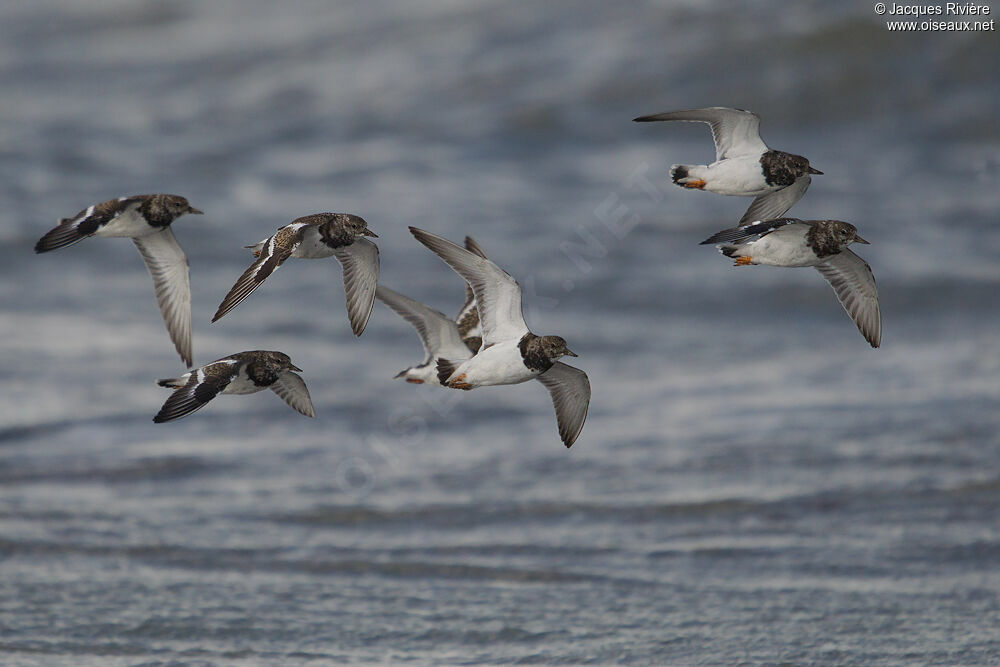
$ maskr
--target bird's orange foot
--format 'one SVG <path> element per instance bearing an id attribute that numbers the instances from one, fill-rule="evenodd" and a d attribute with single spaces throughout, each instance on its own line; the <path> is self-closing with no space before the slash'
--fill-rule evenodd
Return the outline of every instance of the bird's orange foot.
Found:
<path id="1" fill-rule="evenodd" d="M 259 258 L 261 251 L 257 250 L 253 252 L 253 256 L 256 258 Z"/>
<path id="2" fill-rule="evenodd" d="M 698 179 L 696 180 L 690 181 L 683 183 L 683 187 L 693 189 L 702 189 L 706 186 L 706 181 L 702 179 Z"/>
<path id="3" fill-rule="evenodd" d="M 735 266 L 747 266 L 753 264 L 752 256 L 744 256 L 742 257 L 738 257 L 735 261 Z"/>
<path id="4" fill-rule="evenodd" d="M 466 379 L 466 374 L 464 373 L 448 383 L 448 385 L 451 388 L 466 390 L 470 390 L 474 387 L 465 381 Z"/>
<path id="5" fill-rule="evenodd" d="M 425 380 L 414 378 L 408 378 L 405 380 L 409 383 L 418 384 L 423 384 Z"/>

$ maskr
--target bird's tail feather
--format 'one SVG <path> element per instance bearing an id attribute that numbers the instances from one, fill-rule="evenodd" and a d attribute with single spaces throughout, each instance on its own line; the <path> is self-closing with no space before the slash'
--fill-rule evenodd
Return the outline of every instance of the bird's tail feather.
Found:
<path id="1" fill-rule="evenodd" d="M 681 184 L 680 181 L 688 177 L 689 173 L 687 165 L 672 165 L 670 172 L 672 180 L 675 184 Z"/>
<path id="2" fill-rule="evenodd" d="M 442 385 L 447 386 L 447 382 L 458 366 L 455 362 L 442 358 L 437 358 L 436 368 L 439 381 Z"/>

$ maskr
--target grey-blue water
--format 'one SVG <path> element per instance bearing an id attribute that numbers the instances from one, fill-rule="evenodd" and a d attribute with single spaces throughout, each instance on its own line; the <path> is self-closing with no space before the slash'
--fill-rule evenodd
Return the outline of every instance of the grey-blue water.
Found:
<path id="1" fill-rule="evenodd" d="M 0 5 L 0 374 L 0 664 L 43 665 L 418 663 L 843 664 L 997 664 L 1000 660 L 1000 121 L 1000 47 L 995 32 L 889 34 L 869 3 L 618 3 L 453 2 L 62 2 L 48 0 Z M 560 445 L 549 400 L 539 383 L 450 393 L 390 379 L 423 354 L 411 327 L 379 304 L 360 340 L 350 334 L 336 261 L 292 261 L 225 319 L 210 326 L 213 310 L 251 258 L 244 248 L 300 215 L 326 210 L 361 213 L 379 235 L 384 283 L 449 313 L 461 305 L 461 280 L 405 231 L 412 224 L 458 239 L 470 233 L 524 285 L 532 330 L 565 336 L 594 385 L 589 421 L 572 451 Z M 667 181 L 669 164 L 712 160 L 709 128 L 695 124 L 633 124 L 636 115 L 712 104 L 754 109 L 770 146 L 807 156 L 823 172 L 792 214 L 853 221 L 872 245 L 858 247 L 877 275 L 884 319 L 883 348 L 870 350 L 817 272 L 808 269 L 738 268 L 698 241 L 738 220 L 750 200 L 682 190 Z M 271 393 L 217 399 L 195 416 L 163 426 L 150 421 L 167 395 L 153 380 L 183 371 L 163 326 L 143 262 L 127 239 L 92 239 L 55 253 L 34 255 L 32 244 L 60 218 L 106 198 L 148 192 L 178 192 L 207 213 L 173 225 L 191 263 L 197 363 L 247 349 L 282 349 L 304 370 L 318 418 L 298 416 Z"/>

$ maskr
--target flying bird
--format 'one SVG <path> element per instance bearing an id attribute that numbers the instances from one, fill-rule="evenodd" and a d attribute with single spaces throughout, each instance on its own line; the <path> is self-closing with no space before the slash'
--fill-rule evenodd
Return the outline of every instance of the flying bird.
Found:
<path id="1" fill-rule="evenodd" d="M 219 394 L 251 394 L 270 388 L 291 407 L 305 416 L 314 417 L 315 413 L 308 390 L 303 379 L 296 372 L 302 370 L 292 364 L 288 355 L 275 351 L 254 350 L 237 353 L 215 361 L 176 378 L 158 380 L 158 386 L 175 389 L 154 418 L 154 422 L 161 423 L 179 419 L 200 409 Z"/>
<path id="2" fill-rule="evenodd" d="M 365 328 L 372 310 L 379 271 L 379 252 L 377 246 L 363 237 L 378 237 L 368 228 L 365 219 L 355 215 L 339 213 L 319 213 L 298 218 L 288 225 L 280 227 L 274 235 L 252 246 L 256 260 L 241 276 L 222 301 L 212 320 L 216 322 L 243 301 L 288 258 L 318 259 L 333 256 L 342 264 L 348 314 L 354 335 L 360 336 Z"/>
<path id="3" fill-rule="evenodd" d="M 400 371 L 395 377 L 405 379 L 408 383 L 442 386 L 437 375 L 436 364 L 438 358 L 461 360 L 470 358 L 481 346 L 482 339 L 478 311 L 475 305 L 475 296 L 466 284 L 466 300 L 457 317 L 453 320 L 436 310 L 379 284 L 375 296 L 415 328 L 425 350 L 424 360 L 419 364 Z M 465 247 L 482 257 L 486 257 L 485 253 L 472 237 L 465 237 Z"/>
<path id="4" fill-rule="evenodd" d="M 131 238 L 139 250 L 153 279 L 158 304 L 172 342 L 184 362 L 190 367 L 193 361 L 191 335 L 191 304 L 188 259 L 178 243 L 170 226 L 173 221 L 185 214 L 203 214 L 200 210 L 193 208 L 185 197 L 169 194 L 148 194 L 114 199 L 90 206 L 71 217 L 60 220 L 59 225 L 44 235 L 35 245 L 35 253 L 43 253 L 72 245 L 90 236 Z"/>
<path id="5" fill-rule="evenodd" d="M 810 166 L 809 160 L 802 156 L 770 149 L 759 136 L 759 115 L 750 111 L 721 107 L 706 108 L 667 112 L 634 118 L 634 122 L 673 121 L 703 122 L 711 127 L 716 150 L 716 161 L 709 165 L 689 165 L 675 164 L 671 166 L 671 176 L 674 183 L 682 187 L 709 191 L 724 195 L 755 196 L 754 200 L 738 224 L 782 217 L 803 196 L 811 181 L 811 175 L 824 173 Z"/>
<path id="6" fill-rule="evenodd" d="M 834 289 L 840 302 L 871 346 L 876 349 L 881 344 L 881 317 L 875 280 L 870 265 L 848 248 L 851 243 L 869 244 L 858 234 L 855 225 L 835 220 L 801 220 L 793 218 L 783 218 L 754 223 L 721 231 L 701 243 L 715 244 L 723 255 L 735 259 L 735 266 L 762 264 L 784 267 L 815 267 Z"/>
<path id="7" fill-rule="evenodd" d="M 415 238 L 435 253 L 465 279 L 474 293 L 482 327 L 483 341 L 479 351 L 469 359 L 449 359 L 442 357 L 437 360 L 438 377 L 441 384 L 452 388 L 469 390 L 481 386 L 522 383 L 534 379 L 539 380 L 549 392 L 555 409 L 560 435 L 565 446 L 570 448 L 581 432 L 585 421 L 591 394 L 589 379 L 584 371 L 558 361 L 563 356 L 578 356 L 568 348 L 565 340 L 557 335 L 537 336 L 528 329 L 523 317 L 521 288 L 515 279 L 491 261 L 438 236 L 414 227 L 409 228 Z"/>

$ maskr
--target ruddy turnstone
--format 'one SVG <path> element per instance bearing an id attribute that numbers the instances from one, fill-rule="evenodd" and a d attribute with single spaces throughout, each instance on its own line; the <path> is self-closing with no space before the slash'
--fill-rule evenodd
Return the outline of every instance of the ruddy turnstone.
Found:
<path id="1" fill-rule="evenodd" d="M 549 392 L 555 409 L 560 435 L 566 447 L 572 446 L 582 430 L 586 417 L 591 393 L 589 379 L 583 371 L 558 361 L 563 356 L 578 356 L 568 349 L 565 339 L 558 336 L 538 336 L 530 332 L 524 320 L 521 305 L 521 288 L 515 279 L 492 262 L 445 239 L 415 227 L 410 227 L 411 233 L 463 277 L 473 290 L 482 327 L 483 343 L 477 354 L 466 360 L 439 358 L 437 362 L 438 377 L 441 384 L 452 388 L 469 390 L 481 386 L 519 383 L 534 379 L 539 380 Z"/>
<path id="2" fill-rule="evenodd" d="M 376 297 L 415 328 L 425 349 L 425 359 L 421 364 L 407 368 L 397 374 L 393 379 L 404 378 L 408 383 L 442 386 L 437 376 L 436 361 L 439 357 L 460 360 L 468 359 L 480 349 L 482 341 L 481 328 L 474 293 L 466 283 L 466 299 L 459 313 L 454 320 L 431 308 L 381 285 L 376 289 Z M 471 237 L 465 236 L 465 248 L 481 257 L 486 257 L 485 250 Z"/>
<path id="3" fill-rule="evenodd" d="M 394 378 L 402 378 L 413 384 L 429 384 L 442 386 L 437 375 L 436 363 L 438 358 L 457 360 L 469 359 L 479 348 L 470 348 L 462 338 L 456 322 L 439 312 L 421 303 L 396 292 L 380 284 L 376 291 L 376 297 L 414 327 L 419 335 L 425 351 L 425 358 L 421 364 L 407 368 L 397 374 Z"/>
<path id="4" fill-rule="evenodd" d="M 242 352 L 228 356 L 191 371 L 177 378 L 157 380 L 159 386 L 176 389 L 167 400 L 154 418 L 153 422 L 160 423 L 175 420 L 197 411 L 219 394 L 252 394 L 269 388 L 299 413 L 311 417 L 315 415 L 309 392 L 302 378 L 295 371 L 302 371 L 292 363 L 288 355 L 275 351 L 254 350 Z"/>
<path id="5" fill-rule="evenodd" d="M 808 158 L 768 148 L 759 135 L 759 116 L 750 111 L 720 107 L 712 107 L 661 113 L 635 118 L 633 122 L 670 121 L 704 122 L 710 125 L 716 149 L 716 161 L 709 165 L 671 165 L 671 176 L 674 183 L 685 188 L 700 189 L 725 195 L 750 196 L 756 197 L 740 221 L 739 225 L 780 217 L 802 197 L 811 182 L 810 174 L 824 173 L 810 166 Z"/>
<path id="6" fill-rule="evenodd" d="M 61 219 L 58 226 L 46 233 L 35 245 L 35 253 L 42 253 L 72 245 L 89 236 L 131 238 L 139 250 L 153 279 L 158 303 L 172 341 L 177 351 L 189 368 L 192 364 L 190 283 L 187 257 L 177 242 L 170 226 L 175 219 L 187 213 L 198 214 L 203 212 L 190 206 L 185 197 L 168 194 L 150 194 L 114 199 L 90 206 L 72 217 Z"/>
<path id="7" fill-rule="evenodd" d="M 298 218 L 291 223 L 279 228 L 276 234 L 248 248 L 252 248 L 257 259 L 242 275 L 224 298 L 211 322 L 217 321 L 244 300 L 289 257 L 310 259 L 334 256 L 342 264 L 348 314 L 354 334 L 359 337 L 364 330 L 372 311 L 379 272 L 379 252 L 377 246 L 363 237 L 378 237 L 368 228 L 365 219 L 355 215 L 339 213 L 319 213 Z"/>
<path id="8" fill-rule="evenodd" d="M 851 224 L 835 220 L 799 220 L 792 217 L 759 222 L 721 231 L 701 243 L 715 244 L 724 255 L 735 259 L 735 266 L 763 264 L 785 267 L 815 267 L 832 286 L 840 302 L 867 341 L 876 349 L 881 343 L 881 317 L 875 280 L 869 265 L 847 247 L 854 242 L 868 244 Z"/>

